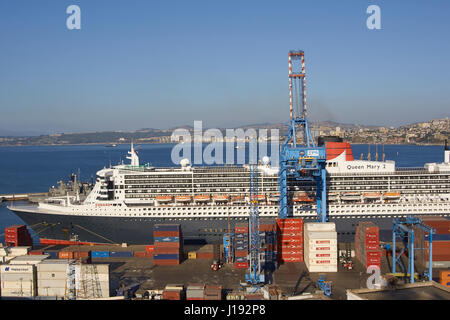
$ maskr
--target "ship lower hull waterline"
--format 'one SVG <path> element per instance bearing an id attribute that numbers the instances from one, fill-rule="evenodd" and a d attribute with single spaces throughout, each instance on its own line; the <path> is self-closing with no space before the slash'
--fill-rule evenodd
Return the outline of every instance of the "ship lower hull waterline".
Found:
<path id="1" fill-rule="evenodd" d="M 185 243 L 219 243 L 228 229 L 233 229 L 235 224 L 249 221 L 245 218 L 224 218 L 220 219 L 214 218 L 165 218 L 143 217 L 136 218 L 126 217 L 77 216 L 60 214 L 49 214 L 18 211 L 12 208 L 10 209 L 23 220 L 41 239 L 70 241 L 76 239 L 80 242 L 115 244 L 125 243 L 130 244 L 153 244 L 153 228 L 155 224 L 181 224 L 183 236 Z M 405 215 L 379 216 L 331 216 L 328 221 L 336 223 L 339 242 L 353 242 L 356 226 L 361 221 L 373 221 L 380 229 L 380 241 L 392 241 L 392 230 L 393 220 L 398 217 L 405 217 Z M 260 224 L 275 223 L 277 217 L 260 219 Z M 304 222 L 316 222 L 316 217 L 303 217 Z M 450 213 L 438 216 L 450 216 Z"/>

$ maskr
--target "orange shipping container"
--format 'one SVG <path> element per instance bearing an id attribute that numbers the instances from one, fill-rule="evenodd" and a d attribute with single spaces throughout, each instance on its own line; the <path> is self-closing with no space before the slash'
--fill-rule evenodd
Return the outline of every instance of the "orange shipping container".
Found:
<path id="1" fill-rule="evenodd" d="M 59 259 L 73 259 L 73 252 L 69 251 L 60 251 L 58 254 Z"/>

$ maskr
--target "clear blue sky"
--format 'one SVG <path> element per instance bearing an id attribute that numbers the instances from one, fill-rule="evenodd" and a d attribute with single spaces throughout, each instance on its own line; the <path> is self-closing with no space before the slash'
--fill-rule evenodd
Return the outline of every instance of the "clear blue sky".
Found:
<path id="1" fill-rule="evenodd" d="M 235 127 L 243 124 L 287 121 L 289 115 L 287 52 L 292 49 L 304 49 L 306 56 L 307 90 L 311 119 L 395 126 L 450 115 L 450 2 L 446 0 L 436 1 L 317 0 L 305 1 L 195 1 L 46 0 L 42 1 L 0 0 L 0 129 L 19 131 L 68 132 L 106 130 L 131 130 L 148 127 L 161 128 L 190 124 L 195 120 L 203 120 L 208 127 Z M 75 3 L 81 7 L 82 30 L 67 30 L 66 25 L 66 7 Z M 366 25 L 366 8 L 371 4 L 380 5 L 382 30 L 367 30 Z"/>

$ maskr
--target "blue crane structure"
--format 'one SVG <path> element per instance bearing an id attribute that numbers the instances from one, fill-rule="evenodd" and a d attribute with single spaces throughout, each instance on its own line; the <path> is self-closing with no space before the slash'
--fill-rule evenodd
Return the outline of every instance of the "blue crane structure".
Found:
<path id="1" fill-rule="evenodd" d="M 318 147 L 315 143 L 308 124 L 307 116 L 306 93 L 305 66 L 304 51 L 289 51 L 289 77 L 290 109 L 290 122 L 287 123 L 288 127 L 287 137 L 280 151 L 279 191 L 280 189 L 279 204 L 279 218 L 284 218 L 293 215 L 292 208 L 289 204 L 288 198 L 291 197 L 287 188 L 287 181 L 290 176 L 297 180 L 308 180 L 317 182 L 316 197 L 318 222 L 327 222 L 326 185 L 326 151 L 325 147 Z"/>
<path id="2" fill-rule="evenodd" d="M 255 163 L 250 163 L 250 193 L 249 197 L 250 203 L 249 232 L 249 267 L 248 272 L 245 277 L 247 282 L 253 285 L 264 283 L 264 274 L 261 273 L 260 252 L 259 218 L 258 201 L 258 165 Z"/>
<path id="3" fill-rule="evenodd" d="M 392 255 L 393 257 L 392 270 L 395 275 L 396 271 L 396 265 L 397 263 L 404 268 L 399 262 L 401 257 L 407 248 L 408 250 L 408 270 L 407 272 L 410 276 L 410 282 L 414 284 L 415 277 L 414 262 L 415 250 L 424 250 L 427 248 L 415 248 L 414 243 L 414 227 L 421 229 L 429 234 L 429 269 L 426 271 L 429 281 L 432 281 L 432 236 L 435 232 L 435 230 L 423 223 L 421 219 L 415 217 L 409 216 L 400 220 L 399 218 L 394 219 L 393 228 L 393 234 Z M 396 239 L 398 236 L 403 241 L 404 247 L 400 251 L 398 255 L 396 255 Z"/>

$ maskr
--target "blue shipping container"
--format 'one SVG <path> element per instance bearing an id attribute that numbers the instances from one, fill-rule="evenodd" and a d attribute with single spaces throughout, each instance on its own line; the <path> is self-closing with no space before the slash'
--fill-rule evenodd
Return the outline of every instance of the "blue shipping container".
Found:
<path id="1" fill-rule="evenodd" d="M 133 252 L 125 251 L 111 251 L 110 253 L 110 257 L 133 257 Z"/>
<path id="2" fill-rule="evenodd" d="M 109 251 L 92 251 L 91 253 L 91 257 L 94 258 L 98 258 L 109 257 L 110 255 Z"/>
<path id="3" fill-rule="evenodd" d="M 178 237 L 154 237 L 154 242 L 180 242 L 180 238 Z"/>
<path id="4" fill-rule="evenodd" d="M 43 254 L 45 255 L 49 255 L 49 258 L 52 259 L 58 259 L 58 252 L 56 251 L 44 251 Z"/>
<path id="5" fill-rule="evenodd" d="M 180 259 L 180 255 L 176 254 L 155 254 L 157 255 L 153 255 L 153 259 L 156 260 L 178 260 Z"/>
<path id="6" fill-rule="evenodd" d="M 248 261 L 247 257 L 235 257 L 235 262 L 248 262 Z"/>
<path id="7" fill-rule="evenodd" d="M 433 234 L 432 239 L 434 241 L 450 241 L 450 234 Z M 429 235 L 427 234 L 425 234 L 425 239 L 428 240 L 429 240 Z"/>

